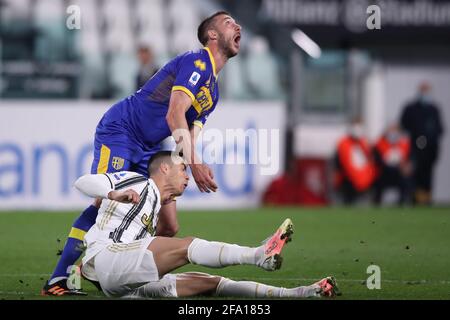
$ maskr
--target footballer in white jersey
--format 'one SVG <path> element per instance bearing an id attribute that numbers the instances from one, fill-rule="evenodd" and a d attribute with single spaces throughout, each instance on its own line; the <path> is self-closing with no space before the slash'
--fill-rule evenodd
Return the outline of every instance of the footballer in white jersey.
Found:
<path id="1" fill-rule="evenodd" d="M 159 212 L 163 204 L 182 194 L 187 186 L 189 178 L 186 172 L 186 166 L 180 157 L 177 157 L 181 165 L 169 170 L 170 164 L 161 165 L 162 158 L 170 156 L 171 152 L 160 152 L 154 159 L 154 171 L 160 170 L 165 171 L 158 176 L 159 181 L 155 181 L 156 177 L 147 178 L 137 173 L 125 171 L 121 172 L 89 175 L 81 176 L 75 183 L 75 187 L 88 196 L 103 199 L 96 222 L 86 234 L 84 240 L 86 251 L 82 260 L 83 268 L 83 274 L 88 280 L 97 281 L 94 268 L 94 259 L 100 252 L 106 248 L 113 250 L 128 251 L 138 246 L 144 248 L 154 239 L 159 218 Z M 113 193 L 127 194 L 130 198 L 120 200 L 109 196 Z"/>
<path id="2" fill-rule="evenodd" d="M 172 153 L 162 152 L 154 156 L 148 167 L 151 180 L 135 173 L 127 172 L 87 175 L 80 178 L 75 182 L 75 187 L 90 197 L 105 199 L 99 213 L 96 223 L 85 236 L 87 248 L 81 272 L 84 277 L 96 283 L 107 296 L 129 298 L 168 297 L 191 296 L 201 294 L 215 294 L 220 296 L 267 297 L 308 297 L 333 296 L 337 294 L 335 280 L 331 277 L 325 278 L 309 286 L 302 286 L 289 289 L 248 281 L 234 281 L 223 277 L 196 273 L 171 274 L 170 272 L 189 263 L 214 268 L 219 268 L 234 265 L 253 265 L 272 272 L 281 267 L 281 251 L 293 232 L 293 225 L 291 219 L 286 219 L 273 235 L 259 247 L 249 247 L 191 237 L 180 238 L 154 237 L 158 222 L 158 215 L 161 205 L 182 194 L 186 188 L 189 180 L 186 170 L 186 165 L 179 156 L 173 157 Z"/>
<path id="3" fill-rule="evenodd" d="M 152 179 L 148 179 L 142 175 L 132 172 L 124 171 L 126 172 L 110 173 L 96 175 L 97 183 L 102 184 L 105 189 L 113 190 L 132 189 L 137 192 L 140 196 L 138 204 L 128 203 L 120 203 L 116 201 L 110 200 L 103 201 L 98 214 L 95 225 L 89 230 L 85 237 L 85 244 L 87 248 L 85 260 L 89 258 L 104 247 L 104 244 L 113 243 L 128 243 L 148 237 L 154 236 L 158 219 L 158 213 L 161 207 L 160 194 L 158 189 Z M 79 180 L 78 185 L 84 182 Z"/>

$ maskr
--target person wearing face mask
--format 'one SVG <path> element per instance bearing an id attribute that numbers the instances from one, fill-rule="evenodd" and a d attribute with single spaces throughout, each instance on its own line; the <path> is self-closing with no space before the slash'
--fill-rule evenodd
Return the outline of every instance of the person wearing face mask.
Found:
<path id="1" fill-rule="evenodd" d="M 383 135 L 379 138 L 374 147 L 374 156 L 377 166 L 378 175 L 374 187 L 374 193 L 373 202 L 377 205 L 381 204 L 383 193 L 387 188 L 392 187 L 398 190 L 398 205 L 404 205 L 408 200 L 410 187 L 411 163 L 409 159 L 410 147 L 410 142 L 408 138 L 402 134 L 397 124 L 392 124 L 387 129 Z"/>
<path id="2" fill-rule="evenodd" d="M 368 191 L 373 184 L 375 176 L 375 165 L 369 144 L 364 134 L 364 130 L 360 118 L 355 118 L 351 123 L 348 130 L 348 134 L 341 139 L 338 143 L 337 150 L 335 157 L 335 179 L 334 183 L 336 188 L 340 191 L 344 204 L 350 204 L 354 203 L 358 196 Z"/>
<path id="3" fill-rule="evenodd" d="M 438 158 L 441 138 L 444 131 L 438 106 L 434 104 L 431 98 L 431 86 L 426 82 L 422 82 L 419 86 L 419 94 L 416 100 L 406 105 L 402 112 L 400 120 L 402 128 L 409 134 L 412 148 L 410 156 L 413 166 L 414 194 L 414 203 L 423 205 L 425 204 L 429 205 L 432 201 L 433 169 Z"/>

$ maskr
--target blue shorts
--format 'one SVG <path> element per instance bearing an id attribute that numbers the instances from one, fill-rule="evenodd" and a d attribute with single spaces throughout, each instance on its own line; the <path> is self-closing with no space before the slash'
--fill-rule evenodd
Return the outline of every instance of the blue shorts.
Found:
<path id="1" fill-rule="evenodd" d="M 132 171 L 144 175 L 145 177 L 149 177 L 148 172 L 148 165 L 150 158 L 162 148 L 156 147 L 148 151 L 144 151 L 134 150 L 134 152 L 130 152 L 129 148 L 124 148 L 124 146 L 118 145 L 115 143 L 107 143 L 109 142 L 100 143 L 94 142 L 94 158 L 91 169 L 91 174 L 104 173 L 110 173 L 120 171 Z M 139 157 L 138 161 L 131 159 L 136 159 L 137 155 Z"/>
<path id="2" fill-rule="evenodd" d="M 110 173 L 120 171 L 133 171 L 148 177 L 148 162 L 152 156 L 162 149 L 160 144 L 156 145 L 150 148 L 143 146 L 138 142 L 134 141 L 121 125 L 117 123 L 106 122 L 103 118 L 97 127 L 95 136 L 94 147 L 94 158 L 91 169 L 91 174 L 104 173 Z"/>

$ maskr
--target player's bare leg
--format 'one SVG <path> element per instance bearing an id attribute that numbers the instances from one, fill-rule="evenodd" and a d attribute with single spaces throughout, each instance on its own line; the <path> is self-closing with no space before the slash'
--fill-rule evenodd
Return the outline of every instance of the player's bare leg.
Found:
<path id="1" fill-rule="evenodd" d="M 153 257 L 157 267 L 160 277 L 170 272 L 175 269 L 185 265 L 189 263 L 187 256 L 188 247 L 194 238 L 176 238 L 156 237 L 150 244 L 148 247 L 148 250 L 152 251 Z"/>
<path id="2" fill-rule="evenodd" d="M 215 294 L 218 285 L 222 278 L 218 276 L 213 276 L 205 273 L 193 272 L 186 272 L 188 273 L 172 274 L 168 274 L 166 275 L 158 281 L 152 281 L 136 289 L 122 298 L 150 298 L 173 297 L 189 297 L 203 295 L 210 296 Z"/>
<path id="3" fill-rule="evenodd" d="M 215 294 L 218 285 L 223 277 L 210 275 L 205 273 L 195 272 L 185 272 L 187 273 L 176 274 L 176 288 L 178 297 L 188 297 L 202 295 L 211 295 Z"/>

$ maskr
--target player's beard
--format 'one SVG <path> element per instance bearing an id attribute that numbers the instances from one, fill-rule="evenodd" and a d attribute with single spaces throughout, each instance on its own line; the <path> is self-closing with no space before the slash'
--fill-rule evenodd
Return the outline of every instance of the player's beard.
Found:
<path id="1" fill-rule="evenodd" d="M 237 55 L 237 52 L 233 51 L 232 46 L 233 41 L 232 39 L 226 40 L 223 34 L 219 34 L 218 41 L 218 45 L 221 52 L 224 53 L 227 58 L 229 58 L 233 57 Z"/>

